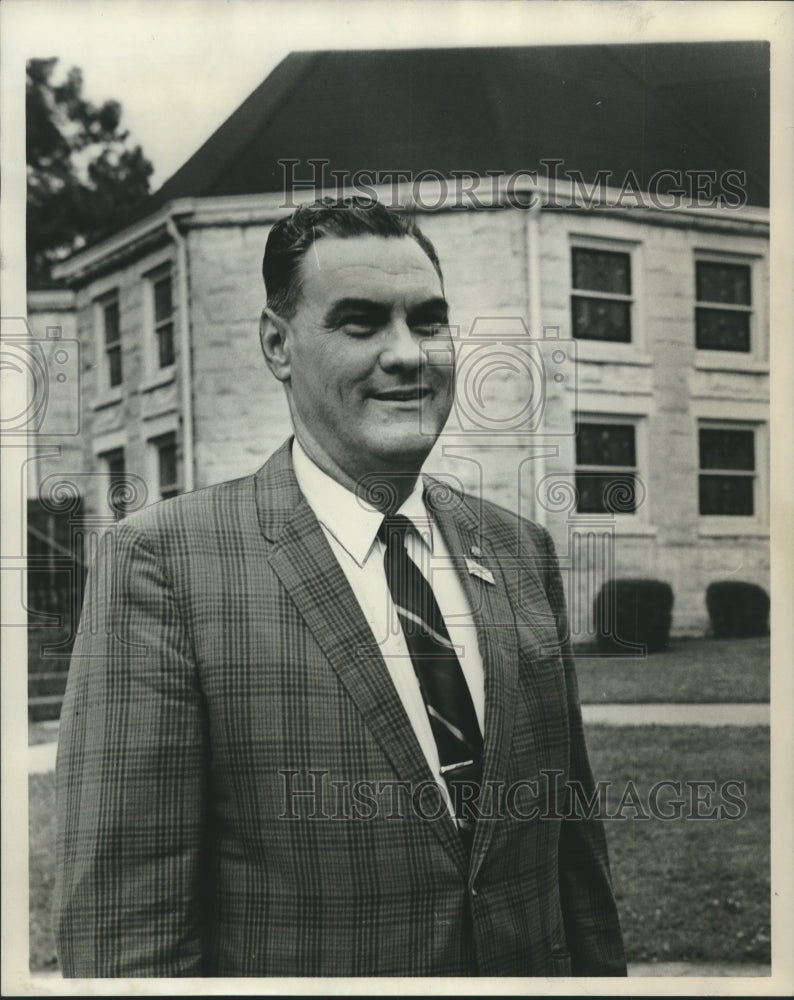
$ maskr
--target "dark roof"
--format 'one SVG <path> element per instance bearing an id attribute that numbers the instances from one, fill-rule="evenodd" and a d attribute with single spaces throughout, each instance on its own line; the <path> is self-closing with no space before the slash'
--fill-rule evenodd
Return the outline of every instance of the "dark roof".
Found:
<path id="1" fill-rule="evenodd" d="M 296 177 L 312 177 L 309 159 L 325 159 L 334 171 L 409 171 L 413 177 L 425 170 L 511 173 L 539 168 L 541 158 L 563 160 L 562 170 L 578 170 L 590 181 L 606 169 L 618 188 L 629 170 L 634 171 L 643 189 L 658 170 L 744 170 L 747 176 L 745 187 L 751 204 L 769 204 L 769 47 L 767 42 L 711 43 L 304 52 L 289 55 L 207 141 L 145 204 L 141 216 L 176 198 L 251 194 L 284 190 L 284 172 L 278 160 L 299 160 Z"/>

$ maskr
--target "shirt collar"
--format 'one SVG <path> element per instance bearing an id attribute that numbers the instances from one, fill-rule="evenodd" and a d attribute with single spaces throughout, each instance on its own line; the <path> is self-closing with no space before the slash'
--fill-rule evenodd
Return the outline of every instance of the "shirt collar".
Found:
<path id="1" fill-rule="evenodd" d="M 306 453 L 295 437 L 292 446 L 293 467 L 299 487 L 320 523 L 328 530 L 359 566 L 363 566 L 370 553 L 383 517 L 382 512 L 366 502 L 324 472 Z M 433 545 L 432 522 L 423 500 L 422 478 L 418 476 L 413 490 L 398 512 L 411 520 L 424 544 L 432 551 Z"/>

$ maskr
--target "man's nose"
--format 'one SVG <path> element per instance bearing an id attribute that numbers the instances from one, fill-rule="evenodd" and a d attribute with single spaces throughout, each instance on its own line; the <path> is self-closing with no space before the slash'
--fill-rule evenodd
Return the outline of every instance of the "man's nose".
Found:
<path id="1" fill-rule="evenodd" d="M 413 331 L 408 325 L 404 319 L 395 319 L 389 326 L 380 358 L 381 366 L 386 370 L 409 370 L 419 368 L 426 360 L 422 342 L 426 339 L 426 334 Z"/>

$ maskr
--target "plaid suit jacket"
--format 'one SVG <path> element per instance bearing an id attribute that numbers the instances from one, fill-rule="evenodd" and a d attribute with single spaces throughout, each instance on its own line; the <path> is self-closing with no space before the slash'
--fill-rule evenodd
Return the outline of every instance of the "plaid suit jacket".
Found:
<path id="1" fill-rule="evenodd" d="M 65 976 L 624 975 L 625 965 L 602 828 L 597 821 L 565 818 L 569 778 L 592 790 L 557 561 L 545 530 L 489 504 L 430 483 L 426 497 L 460 572 L 475 612 L 486 677 L 484 784 L 493 806 L 479 821 L 469 862 L 450 816 L 433 801 L 431 775 L 370 630 L 314 515 L 297 487 L 287 442 L 256 475 L 165 501 L 126 519 L 108 533 L 91 574 L 63 708 L 57 770 L 58 820 L 54 928 Z M 464 570 L 472 549 L 494 576 L 493 584 Z"/>

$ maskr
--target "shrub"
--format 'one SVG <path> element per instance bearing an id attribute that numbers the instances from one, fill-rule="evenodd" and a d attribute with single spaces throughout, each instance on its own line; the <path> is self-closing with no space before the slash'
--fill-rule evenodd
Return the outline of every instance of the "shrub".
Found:
<path id="1" fill-rule="evenodd" d="M 715 637 L 745 637 L 767 635 L 769 628 L 768 623 L 770 600 L 765 590 L 756 584 L 738 581 L 719 581 L 709 584 L 706 593 L 706 604 L 711 624 L 712 631 Z"/>
<path id="2" fill-rule="evenodd" d="M 650 579 L 621 578 L 607 581 L 602 587 L 594 601 L 594 619 L 596 625 L 599 649 L 605 652 L 628 652 L 626 644 L 643 645 L 650 652 L 663 650 L 668 644 L 674 598 L 672 589 L 668 583 Z"/>

